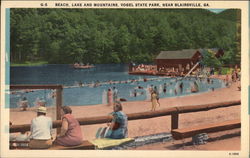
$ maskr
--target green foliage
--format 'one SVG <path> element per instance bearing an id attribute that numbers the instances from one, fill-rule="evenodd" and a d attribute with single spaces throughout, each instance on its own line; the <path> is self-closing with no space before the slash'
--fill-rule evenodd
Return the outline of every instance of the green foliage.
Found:
<path id="1" fill-rule="evenodd" d="M 225 57 L 219 60 L 215 59 L 208 60 L 206 64 L 217 67 L 224 64 L 240 63 L 240 25 L 238 13 L 239 10 L 228 10 L 220 14 L 216 14 L 204 9 L 130 9 L 126 10 L 116 9 L 25 9 L 13 8 L 11 12 L 11 62 L 19 62 L 43 60 L 55 64 L 62 64 L 78 62 L 89 63 L 128 63 L 131 61 L 138 62 L 152 62 L 155 57 L 160 51 L 165 50 L 197 49 L 200 48 L 222 48 L 225 52 Z"/>
<path id="2" fill-rule="evenodd" d="M 221 67 L 220 70 L 222 75 L 232 74 L 232 72 L 234 69 L 233 68 L 225 67 Z M 215 71 L 215 75 L 218 75 L 219 73 L 219 71 Z"/>
<path id="3" fill-rule="evenodd" d="M 214 52 L 210 50 L 207 50 L 203 52 L 203 61 L 202 59 L 203 65 L 210 67 L 213 67 L 217 69 L 221 67 L 222 66 L 222 62 L 217 58 L 215 56 Z"/>

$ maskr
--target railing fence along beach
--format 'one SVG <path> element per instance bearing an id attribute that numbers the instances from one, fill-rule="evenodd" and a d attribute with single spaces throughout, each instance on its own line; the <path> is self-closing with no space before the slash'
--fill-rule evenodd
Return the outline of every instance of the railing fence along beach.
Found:
<path id="1" fill-rule="evenodd" d="M 198 105 L 182 106 L 175 107 L 154 111 L 134 113 L 132 114 L 127 114 L 128 118 L 128 120 L 134 120 L 145 119 L 164 116 L 171 115 L 171 130 L 176 129 L 178 129 L 179 121 L 179 114 L 195 112 L 206 111 L 218 108 L 220 108 L 232 106 L 236 106 L 241 104 L 241 100 L 235 100 L 237 101 L 222 102 L 207 104 Z M 60 109 L 62 105 L 62 92 L 63 88 L 62 85 L 12 85 L 11 84 L 10 89 L 56 89 L 56 115 L 57 120 L 53 121 L 53 128 L 57 128 L 58 130 L 61 126 L 61 122 L 62 124 L 60 113 Z M 98 116 L 100 117 L 95 117 L 77 118 L 78 122 L 79 120 L 80 125 L 88 125 L 106 123 L 111 120 L 111 116 Z M 24 130 L 29 132 L 30 128 L 30 124 L 23 124 L 21 125 L 11 125 L 10 128 L 10 133 L 19 132 Z"/>
<path id="2" fill-rule="evenodd" d="M 62 96 L 63 86 L 61 85 L 10 85 L 10 88 L 11 90 L 16 89 L 55 89 L 56 91 L 56 119 L 59 120 L 61 119 L 61 109 L 63 102 L 62 103 L 63 98 Z M 57 129 L 57 133 L 60 133 L 60 128 L 58 127 Z M 30 129 L 26 131 L 28 131 L 31 129 L 29 128 Z M 25 130 L 27 129 L 25 128 L 24 128 Z"/>

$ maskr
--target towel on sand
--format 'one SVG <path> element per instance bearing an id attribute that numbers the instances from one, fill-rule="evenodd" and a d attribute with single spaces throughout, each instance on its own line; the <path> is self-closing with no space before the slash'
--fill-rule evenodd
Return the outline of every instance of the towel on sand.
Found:
<path id="1" fill-rule="evenodd" d="M 105 148 L 116 146 L 126 143 L 134 141 L 134 138 L 130 138 L 118 139 L 103 138 L 99 139 L 96 139 L 89 141 L 100 149 Z"/>

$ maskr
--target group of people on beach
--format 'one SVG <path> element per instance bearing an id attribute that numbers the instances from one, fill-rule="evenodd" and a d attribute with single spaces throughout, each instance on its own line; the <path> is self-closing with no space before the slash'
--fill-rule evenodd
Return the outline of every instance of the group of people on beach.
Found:
<path id="1" fill-rule="evenodd" d="M 232 74 L 227 74 L 225 78 L 223 80 L 225 83 L 226 87 L 228 87 L 229 88 L 232 84 L 233 83 L 241 80 L 240 71 L 237 67 L 236 65 L 235 69 L 230 73 Z M 241 85 L 238 86 L 239 90 L 241 90 Z M 231 75 L 231 79 L 230 77 Z"/>
<path id="2" fill-rule="evenodd" d="M 31 125 L 30 132 L 27 132 L 23 129 L 20 134 L 17 136 L 10 135 L 10 140 L 23 141 L 29 141 L 28 146 L 31 149 L 46 149 L 50 148 L 53 144 L 57 145 L 66 146 L 75 146 L 80 145 L 83 141 L 83 135 L 78 121 L 72 114 L 72 109 L 68 106 L 62 106 L 61 111 L 62 120 L 60 133 L 56 136 L 55 140 L 52 136 L 53 135 L 52 128 L 53 124 L 52 119 L 48 116 L 46 116 L 47 112 L 46 106 L 41 106 L 37 108 L 37 116 L 31 120 Z M 122 110 L 122 106 L 120 102 L 115 102 L 113 105 L 113 110 L 110 114 L 112 117 L 111 121 L 107 123 L 107 127 L 102 127 L 98 129 L 96 134 L 96 138 L 105 138 L 120 139 L 128 137 L 127 122 L 127 116 Z M 23 147 L 28 144 L 20 143 L 14 145 Z M 10 127 L 12 124 L 10 121 Z"/>
<path id="3" fill-rule="evenodd" d="M 140 71 L 142 72 L 147 71 L 155 71 L 156 70 L 156 66 L 154 65 L 150 65 L 140 64 L 138 65 L 133 65 L 131 70 L 133 71 L 131 72 Z"/>
<path id="4" fill-rule="evenodd" d="M 183 65 L 178 65 L 178 67 L 168 67 L 164 66 L 158 67 L 155 65 L 148 65 L 140 64 L 136 66 L 137 65 L 132 65 L 131 69 L 130 67 L 130 72 L 141 72 L 151 74 L 157 75 L 155 74 L 161 74 L 166 76 L 175 77 L 183 77 L 190 71 L 193 66 L 195 66 L 193 62 L 189 63 L 183 67 Z M 198 68 L 197 68 L 192 71 L 192 75 L 198 75 L 200 73 L 200 69 Z"/>

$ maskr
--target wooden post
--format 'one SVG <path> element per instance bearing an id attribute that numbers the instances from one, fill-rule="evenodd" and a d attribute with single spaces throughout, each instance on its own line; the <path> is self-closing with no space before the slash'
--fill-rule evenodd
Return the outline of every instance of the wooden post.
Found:
<path id="1" fill-rule="evenodd" d="M 178 129 L 178 122 L 179 114 L 178 113 L 175 113 L 171 114 L 171 130 L 176 129 Z"/>
<path id="2" fill-rule="evenodd" d="M 61 114 L 62 100 L 62 88 L 57 88 L 56 91 L 56 120 L 61 120 Z M 57 134 L 61 133 L 60 132 L 60 128 L 57 128 Z"/>

